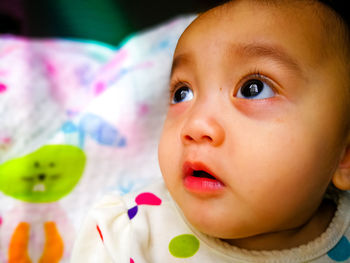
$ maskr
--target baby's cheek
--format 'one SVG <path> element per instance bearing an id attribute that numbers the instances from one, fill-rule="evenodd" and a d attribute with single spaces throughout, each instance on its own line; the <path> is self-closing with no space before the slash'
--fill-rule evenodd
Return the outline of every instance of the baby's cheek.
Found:
<path id="1" fill-rule="evenodd" d="M 167 118 L 175 118 L 179 116 L 184 113 L 189 106 L 189 102 L 181 102 L 183 103 L 174 104 L 169 106 L 168 113 L 168 114 Z"/>
<path id="2" fill-rule="evenodd" d="M 251 119 L 270 121 L 277 119 L 282 120 L 290 111 L 290 104 L 284 97 L 278 96 L 280 97 L 275 97 L 271 98 L 258 100 L 238 99 L 234 100 L 234 105 L 239 112 Z"/>
<path id="3" fill-rule="evenodd" d="M 167 177 L 172 173 L 173 167 L 173 162 L 175 162 L 178 158 L 178 152 L 179 152 L 177 148 L 178 143 L 176 141 L 177 136 L 172 128 L 173 125 L 166 122 L 164 126 L 162 134 L 159 142 L 158 151 L 158 156 L 159 164 L 163 177 Z"/>

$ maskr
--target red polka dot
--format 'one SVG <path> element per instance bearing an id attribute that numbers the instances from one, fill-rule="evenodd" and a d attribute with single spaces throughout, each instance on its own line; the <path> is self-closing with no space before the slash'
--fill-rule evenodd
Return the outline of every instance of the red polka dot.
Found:
<path id="1" fill-rule="evenodd" d="M 96 225 L 97 230 L 100 236 L 102 241 L 104 241 L 102 233 L 98 225 Z"/>
<path id="2" fill-rule="evenodd" d="M 134 261 L 131 257 L 130 259 L 130 263 L 134 263 Z"/>

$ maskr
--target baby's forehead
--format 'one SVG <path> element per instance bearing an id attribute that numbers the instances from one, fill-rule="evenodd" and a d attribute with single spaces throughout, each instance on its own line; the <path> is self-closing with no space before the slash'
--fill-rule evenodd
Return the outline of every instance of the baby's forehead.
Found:
<path id="1" fill-rule="evenodd" d="M 253 0 L 236 0 L 217 7 L 202 14 L 194 21 L 184 33 L 180 39 L 179 43 L 179 47 L 195 45 L 194 40 L 199 37 L 201 41 L 216 41 L 221 35 L 207 34 L 209 30 L 224 34 L 230 34 L 242 30 L 242 35 L 255 34 L 262 39 L 272 36 L 284 38 L 288 35 L 289 39 L 300 41 L 300 48 L 309 47 L 308 55 L 313 56 L 314 64 L 320 64 L 320 60 L 326 60 L 330 57 L 335 57 L 344 58 L 344 52 L 347 48 L 344 42 L 344 35 L 337 20 L 324 5 L 316 1 L 282 0 L 265 0 L 261 1 Z M 245 27 L 247 19 L 252 16 L 251 22 L 257 24 L 253 27 Z M 239 42 L 241 39 L 233 39 L 233 42 Z M 235 31 L 231 33 L 231 24 Z M 258 28 L 259 32 L 254 31 Z"/>

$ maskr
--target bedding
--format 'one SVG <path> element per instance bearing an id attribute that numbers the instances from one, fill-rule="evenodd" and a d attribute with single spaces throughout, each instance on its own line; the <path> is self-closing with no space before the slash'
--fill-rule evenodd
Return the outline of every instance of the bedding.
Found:
<path id="1" fill-rule="evenodd" d="M 157 144 L 168 103 L 168 82 L 172 56 L 177 40 L 182 32 L 195 16 L 189 15 L 179 17 L 151 29 L 131 35 L 117 47 L 99 42 L 53 38 L 47 39 L 33 39 L 4 35 L 0 35 L 0 262 L 51 262 L 68 262 L 75 236 L 89 207 L 105 193 L 112 191 L 122 194 L 137 190 L 159 178 L 160 174 L 157 161 Z"/>

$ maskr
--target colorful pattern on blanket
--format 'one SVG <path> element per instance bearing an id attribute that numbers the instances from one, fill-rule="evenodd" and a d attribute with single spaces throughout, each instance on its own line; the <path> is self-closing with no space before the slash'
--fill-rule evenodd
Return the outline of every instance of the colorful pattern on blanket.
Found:
<path id="1" fill-rule="evenodd" d="M 108 191 L 117 191 L 122 194 L 139 189 L 160 176 L 157 164 L 157 141 L 168 102 L 168 81 L 173 51 L 180 35 L 195 16 L 180 17 L 144 32 L 132 35 L 117 48 L 99 42 L 56 39 L 28 39 L 10 36 L 0 36 L 0 240 L 0 263 L 33 262 L 68 262 L 75 235 L 90 205 Z"/>

